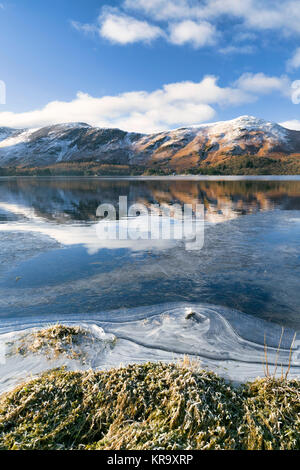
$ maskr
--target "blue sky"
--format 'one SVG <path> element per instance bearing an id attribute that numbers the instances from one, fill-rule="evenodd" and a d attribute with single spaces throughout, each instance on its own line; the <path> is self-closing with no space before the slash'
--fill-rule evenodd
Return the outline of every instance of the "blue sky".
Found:
<path id="1" fill-rule="evenodd" d="M 37 0 L 0 0 L 0 79 L 6 84 L 6 104 L 0 104 L 0 125 L 14 127 L 37 127 L 58 122 L 83 121 L 93 125 L 149 132 L 212 121 L 230 119 L 247 114 L 283 123 L 292 128 L 300 128 L 299 102 L 300 76 L 300 0 L 155 0 L 54 0 L 50 2 Z"/>

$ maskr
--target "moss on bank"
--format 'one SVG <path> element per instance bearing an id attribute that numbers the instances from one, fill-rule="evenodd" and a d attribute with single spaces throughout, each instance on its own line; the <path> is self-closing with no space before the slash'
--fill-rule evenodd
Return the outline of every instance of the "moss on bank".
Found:
<path id="1" fill-rule="evenodd" d="M 88 364 L 91 353 L 91 348 L 99 352 L 100 347 L 103 352 L 114 347 L 116 339 L 113 335 L 109 335 L 105 338 L 100 338 L 87 329 L 80 326 L 55 325 L 29 332 L 26 331 L 13 341 L 6 343 L 7 351 L 8 349 L 7 357 L 17 356 L 42 355 L 50 360 L 64 357 L 71 360 L 75 360 L 79 361 L 83 364 Z"/>
<path id="2" fill-rule="evenodd" d="M 300 386 L 298 381 L 275 380 L 270 378 L 256 381 L 236 389 L 214 374 L 183 364 L 150 364 L 134 365 L 108 371 L 94 372 L 68 372 L 62 369 L 51 371 L 1 397 L 0 402 L 0 449 L 198 449 L 300 449 L 300 433 L 299 402 Z"/>

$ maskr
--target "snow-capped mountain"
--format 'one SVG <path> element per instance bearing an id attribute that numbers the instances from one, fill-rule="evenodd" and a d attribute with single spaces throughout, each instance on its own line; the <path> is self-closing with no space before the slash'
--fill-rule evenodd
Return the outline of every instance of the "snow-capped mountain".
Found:
<path id="1" fill-rule="evenodd" d="M 69 123 L 67 124 L 60 124 L 37 129 L 21 130 L 12 130 L 7 136 L 3 138 L 0 130 L 0 166 L 14 166 L 18 165 L 27 166 L 44 166 L 62 162 L 94 159 L 103 162 L 116 163 L 120 161 L 128 161 L 128 155 L 132 153 L 133 141 L 141 136 L 137 134 L 124 132 L 118 129 L 103 129 L 95 128 L 83 123 Z"/>
<path id="2" fill-rule="evenodd" d="M 277 124 L 248 116 L 243 116 L 233 120 L 179 129 L 148 135 L 127 132 L 116 129 L 107 129 L 95 128 L 83 123 L 60 124 L 41 128 L 20 130 L 5 128 L 0 128 L 0 166 L 42 166 L 51 165 L 62 162 L 72 162 L 90 160 L 101 163 L 150 167 L 154 165 L 167 165 L 175 169 L 196 167 L 204 161 L 211 162 L 221 161 L 229 156 L 249 155 L 262 156 L 280 156 L 300 154 L 300 131 L 288 130 Z"/>

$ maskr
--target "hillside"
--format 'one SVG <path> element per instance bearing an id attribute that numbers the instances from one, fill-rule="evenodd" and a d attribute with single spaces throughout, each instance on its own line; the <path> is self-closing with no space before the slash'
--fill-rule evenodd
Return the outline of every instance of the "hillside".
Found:
<path id="1" fill-rule="evenodd" d="M 116 129 L 107 129 L 95 128 L 83 123 L 60 124 L 37 129 L 27 129 L 19 130 L 0 127 L 0 167 L 3 175 L 10 172 L 28 173 L 47 169 L 49 174 L 60 174 L 76 172 L 80 174 L 157 174 L 188 173 L 255 174 L 259 173 L 296 174 L 300 173 L 300 131 L 288 130 L 277 124 L 248 116 L 243 116 L 234 120 L 188 128 L 184 128 L 148 135 L 127 132 Z"/>

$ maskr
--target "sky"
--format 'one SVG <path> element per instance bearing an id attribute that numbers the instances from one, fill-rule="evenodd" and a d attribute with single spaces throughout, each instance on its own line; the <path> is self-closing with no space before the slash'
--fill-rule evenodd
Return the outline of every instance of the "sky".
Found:
<path id="1" fill-rule="evenodd" d="M 0 126 L 19 128 L 35 128 L 63 122 L 83 122 L 100 127 L 117 127 L 125 130 L 148 133 L 209 122 L 232 119 L 242 115 L 250 115 L 281 123 L 287 127 L 300 130 L 300 0 L 96 0 L 0 0 Z"/>

